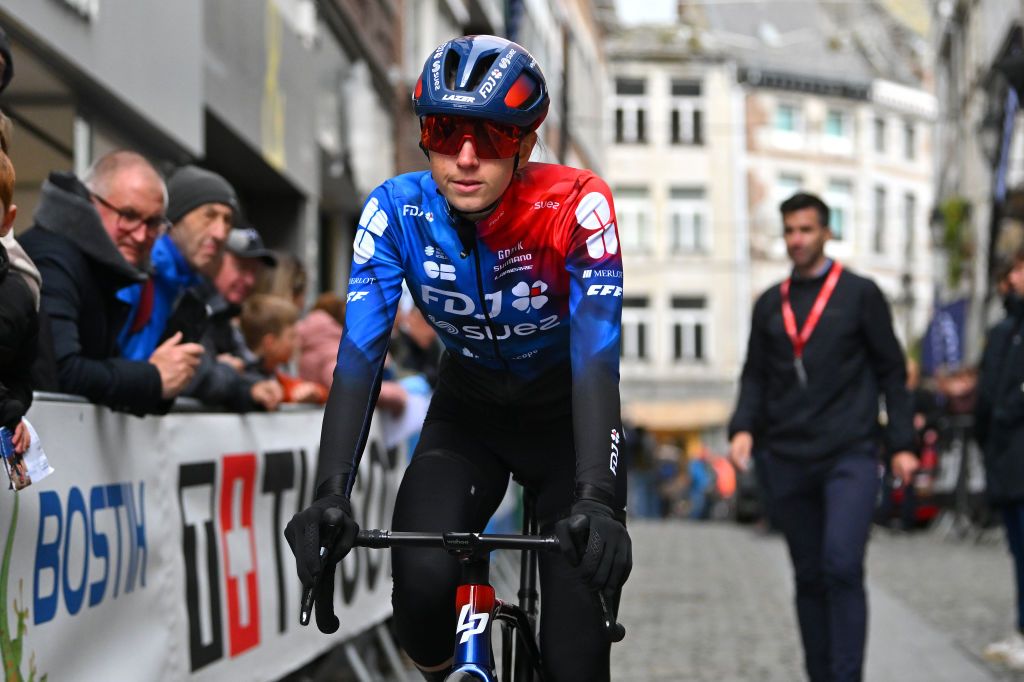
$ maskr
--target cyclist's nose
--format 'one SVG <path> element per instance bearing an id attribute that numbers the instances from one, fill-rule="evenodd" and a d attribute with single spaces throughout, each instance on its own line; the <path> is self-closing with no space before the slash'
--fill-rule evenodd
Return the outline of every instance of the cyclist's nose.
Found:
<path id="1" fill-rule="evenodd" d="M 457 156 L 457 162 L 459 166 L 472 166 L 477 165 L 479 161 L 473 141 L 470 137 L 466 136 L 463 141 Z"/>

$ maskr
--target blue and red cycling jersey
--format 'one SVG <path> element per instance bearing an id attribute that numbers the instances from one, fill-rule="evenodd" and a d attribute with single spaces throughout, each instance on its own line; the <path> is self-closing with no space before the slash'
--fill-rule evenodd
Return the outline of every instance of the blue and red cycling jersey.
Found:
<path id="1" fill-rule="evenodd" d="M 348 290 L 345 329 L 324 425 L 319 481 L 340 475 L 348 493 L 365 440 L 404 280 L 418 308 L 435 329 L 447 349 L 441 380 L 457 382 L 461 396 L 509 410 L 562 405 L 572 410 L 577 461 L 577 484 L 614 496 L 619 465 L 620 424 L 619 365 L 623 271 L 612 198 L 607 185 L 591 172 L 557 165 L 530 163 L 518 171 L 494 212 L 476 224 L 452 211 L 428 171 L 402 175 L 382 183 L 368 198 L 359 221 Z"/>

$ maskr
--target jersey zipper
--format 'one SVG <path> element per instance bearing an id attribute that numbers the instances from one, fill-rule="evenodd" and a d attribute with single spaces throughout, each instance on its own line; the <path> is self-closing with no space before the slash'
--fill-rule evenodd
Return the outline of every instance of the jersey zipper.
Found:
<path id="1" fill-rule="evenodd" d="M 486 323 L 491 334 L 491 338 L 495 353 L 497 358 L 504 367 L 506 371 L 510 371 L 510 367 L 500 350 L 500 346 L 497 339 L 498 334 L 490 315 L 488 307 L 488 303 L 484 291 L 482 277 L 482 270 L 480 262 L 478 244 L 474 244 L 473 251 L 474 262 L 476 267 L 476 277 L 478 293 Z"/>

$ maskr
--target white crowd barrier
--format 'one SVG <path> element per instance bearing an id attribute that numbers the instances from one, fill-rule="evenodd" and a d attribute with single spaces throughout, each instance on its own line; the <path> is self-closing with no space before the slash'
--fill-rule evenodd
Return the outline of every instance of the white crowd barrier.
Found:
<path id="1" fill-rule="evenodd" d="M 0 488 L 0 541 L 4 550 L 0 572 L 0 647 L 6 679 L 91 680 L 274 680 L 390 615 L 389 553 L 357 549 L 343 563 L 337 577 L 335 604 L 342 628 L 331 637 L 298 623 L 300 591 L 291 554 L 282 532 L 289 517 L 311 500 L 322 415 L 317 409 L 252 415 L 178 413 L 140 419 L 88 404 L 37 399 L 28 416 L 40 435 L 55 474 L 17 493 Z M 404 450 L 387 451 L 376 425 L 366 447 L 353 504 L 365 527 L 387 527 L 405 458 Z"/>

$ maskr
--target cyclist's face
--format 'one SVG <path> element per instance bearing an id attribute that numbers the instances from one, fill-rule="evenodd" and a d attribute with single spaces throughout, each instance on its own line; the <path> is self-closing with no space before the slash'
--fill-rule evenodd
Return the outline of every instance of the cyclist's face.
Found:
<path id="1" fill-rule="evenodd" d="M 811 207 L 789 212 L 783 215 L 784 229 L 784 238 L 788 255 L 797 269 L 807 268 L 816 265 L 823 256 L 825 243 L 831 236 L 830 230 L 820 224 L 817 210 Z"/>
<path id="2" fill-rule="evenodd" d="M 497 201 L 510 183 L 514 169 L 514 159 L 483 159 L 477 156 L 472 140 L 467 138 L 456 156 L 429 152 L 429 163 L 432 176 L 440 190 L 453 208 L 464 213 L 473 213 L 481 211 Z M 520 143 L 519 151 L 520 167 L 528 161 L 536 140 L 536 133 L 529 133 Z"/>

